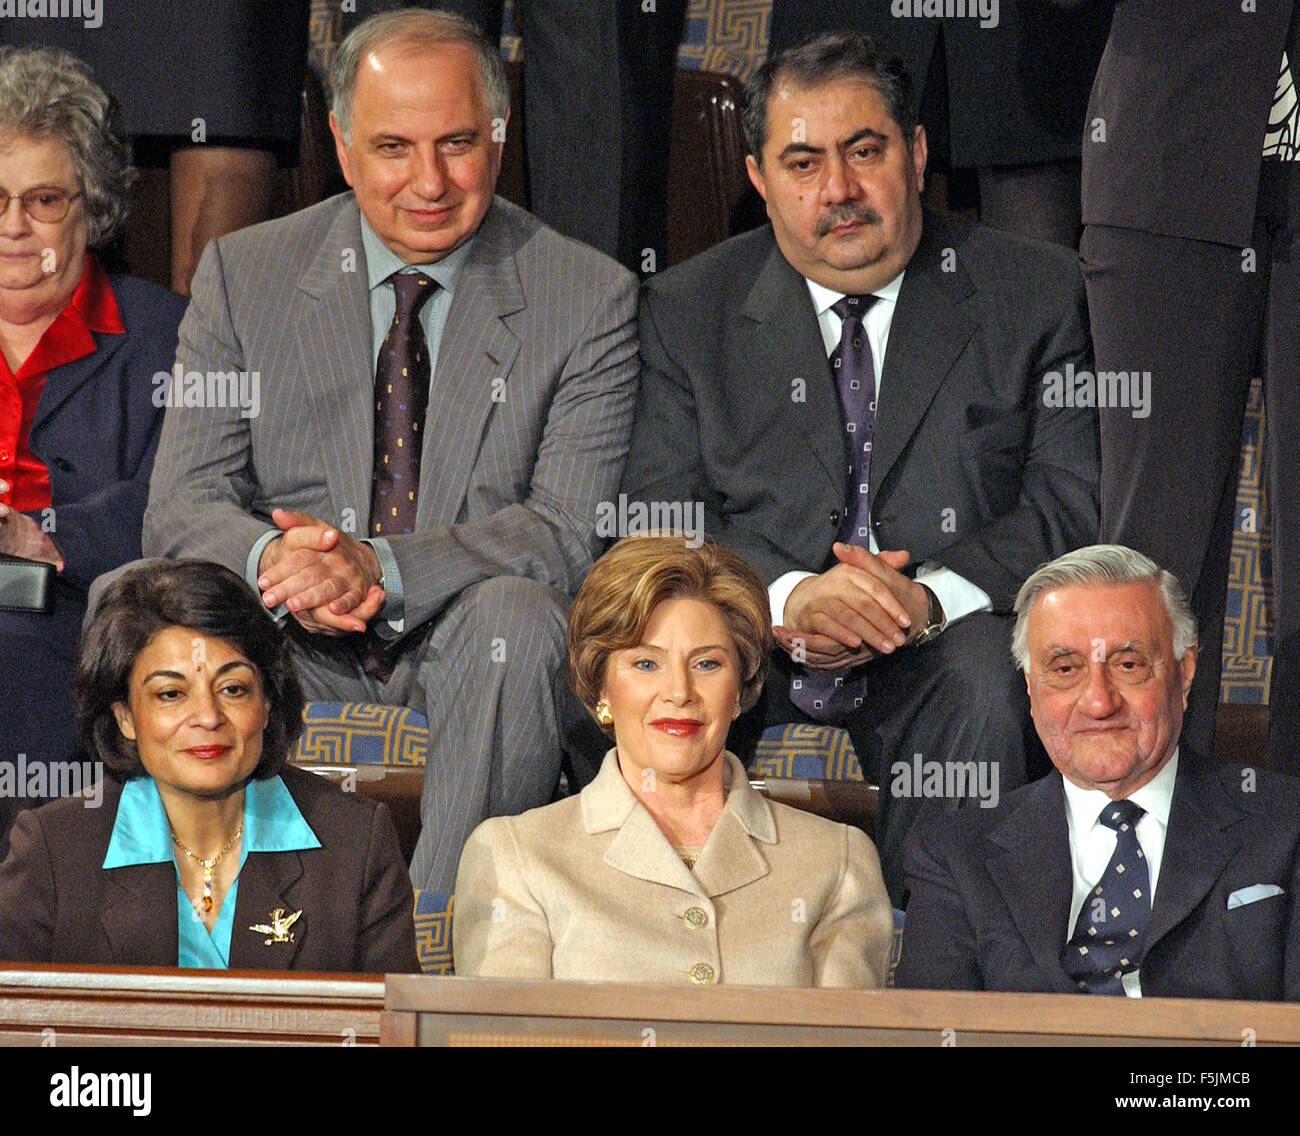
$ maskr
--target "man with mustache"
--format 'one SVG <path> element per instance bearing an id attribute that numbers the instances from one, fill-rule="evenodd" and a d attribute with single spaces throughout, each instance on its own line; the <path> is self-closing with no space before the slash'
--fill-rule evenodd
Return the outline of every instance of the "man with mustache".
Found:
<path id="1" fill-rule="evenodd" d="M 904 68 L 861 36 L 836 32 L 810 40 L 768 61 L 751 84 L 745 116 L 749 177 L 766 202 L 771 225 L 730 240 L 645 284 L 640 302 L 641 388 L 623 489 L 631 501 L 704 501 L 705 534 L 744 555 L 768 582 L 778 651 L 763 702 L 732 729 L 732 748 L 745 757 L 765 724 L 796 721 L 834 722 L 848 728 L 866 777 L 882 784 L 876 839 L 893 902 L 903 905 L 902 856 L 905 837 L 920 809 L 955 808 L 984 784 L 1004 793 L 1048 768 L 1031 730 L 1024 686 L 1006 663 L 1015 593 L 1036 565 L 1096 538 L 1098 468 L 1096 410 L 1044 398 L 1044 375 L 1088 369 L 1090 356 L 1081 276 L 1072 253 L 923 209 L 920 199 L 927 149 Z"/>

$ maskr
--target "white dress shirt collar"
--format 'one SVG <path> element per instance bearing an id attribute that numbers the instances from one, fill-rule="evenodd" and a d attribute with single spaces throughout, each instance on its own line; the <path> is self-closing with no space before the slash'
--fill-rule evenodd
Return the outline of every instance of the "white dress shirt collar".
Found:
<path id="1" fill-rule="evenodd" d="M 1158 819 L 1162 830 L 1167 830 L 1179 756 L 1177 746 L 1174 753 L 1155 776 L 1127 798 L 1144 809 L 1145 813 Z M 1102 809 L 1112 801 L 1103 791 L 1083 789 L 1062 777 L 1071 834 L 1077 837 L 1088 833 L 1097 825 Z"/>
<path id="2" fill-rule="evenodd" d="M 847 294 L 826 288 L 809 278 L 805 278 L 808 289 L 819 317 Z M 906 268 L 885 285 L 871 293 L 880 301 L 884 301 L 892 305 L 896 303 L 906 270 Z"/>

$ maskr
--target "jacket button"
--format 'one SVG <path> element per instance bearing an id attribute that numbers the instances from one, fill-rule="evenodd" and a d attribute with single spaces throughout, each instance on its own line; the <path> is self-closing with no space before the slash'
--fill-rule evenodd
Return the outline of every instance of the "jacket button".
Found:
<path id="1" fill-rule="evenodd" d="M 829 516 L 829 522 L 832 527 L 838 528 L 841 522 L 841 512 L 838 510 L 832 510 Z"/>
<path id="2" fill-rule="evenodd" d="M 65 459 L 61 457 L 55 457 L 52 463 L 59 471 L 67 473 L 73 470 L 72 465 Z"/>
<path id="3" fill-rule="evenodd" d="M 687 926 L 692 929 L 700 929 L 706 927 L 709 921 L 707 913 L 701 907 L 693 906 L 686 910 L 684 914 L 684 921 Z"/>
<path id="4" fill-rule="evenodd" d="M 715 975 L 714 969 L 710 964 L 701 962 L 694 965 L 689 972 L 690 981 L 694 984 L 701 985 L 713 982 Z"/>

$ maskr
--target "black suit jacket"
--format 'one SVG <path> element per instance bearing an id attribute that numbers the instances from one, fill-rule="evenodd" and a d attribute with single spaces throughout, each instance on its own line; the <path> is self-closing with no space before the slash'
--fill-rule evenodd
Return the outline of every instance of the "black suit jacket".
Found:
<path id="1" fill-rule="evenodd" d="M 984 589 L 997 611 L 1009 611 L 1020 584 L 1038 564 L 1096 538 L 1098 465 L 1095 411 L 1043 407 L 1043 372 L 1090 365 L 1082 280 L 1074 253 L 926 210 L 920 246 L 908 265 L 889 332 L 870 476 L 870 505 L 881 548 L 909 550 L 914 565 L 932 557 Z M 806 281 L 785 261 L 768 226 L 721 244 L 644 284 L 640 307 L 641 385 L 624 488 L 630 499 L 652 502 L 703 501 L 706 535 L 742 555 L 768 583 L 790 570 L 822 571 L 828 567 L 844 508 L 848 459 L 838 398 Z"/>
<path id="2" fill-rule="evenodd" d="M 294 852 L 250 853 L 240 874 L 229 956 L 229 968 L 378 973 L 418 971 L 414 942 L 413 891 L 386 806 L 345 793 L 316 775 L 286 767 L 280 775 L 322 847 Z M 86 808 L 81 797 L 66 798 L 21 814 L 11 833 L 9 855 L 0 868 L 0 961 L 176 966 L 178 955 L 176 872 L 172 862 L 102 869 L 121 794 L 121 784 L 108 779 L 100 808 Z M 302 913 L 292 928 L 293 942 L 265 944 L 265 935 L 250 931 L 251 924 L 266 923 L 275 908 Z"/>
<path id="3" fill-rule="evenodd" d="M 1206 761 L 1182 745 L 1165 845 L 1140 971 L 1143 996 L 1276 1000 L 1300 1000 L 1300 782 L 1265 771 Z M 1007 796 L 996 811 L 972 808 L 940 815 L 912 844 L 905 868 L 911 894 L 896 982 L 899 987 L 1069 993 L 1078 989 L 1061 968 L 1072 893 L 1072 874 L 1062 778 L 1054 773 Z M 1228 910 L 1229 895 L 1256 884 L 1277 884 L 1284 893 Z"/>
<path id="4" fill-rule="evenodd" d="M 1109 39 L 1096 75 L 1083 138 L 1082 216 L 1085 224 L 1107 225 L 1242 247 L 1250 245 L 1264 137 L 1293 11 L 1293 0 L 1260 0 L 1249 13 L 1236 0 L 1120 0 L 1116 7 Z M 1300 60 L 1292 59 L 1293 76 Z"/>

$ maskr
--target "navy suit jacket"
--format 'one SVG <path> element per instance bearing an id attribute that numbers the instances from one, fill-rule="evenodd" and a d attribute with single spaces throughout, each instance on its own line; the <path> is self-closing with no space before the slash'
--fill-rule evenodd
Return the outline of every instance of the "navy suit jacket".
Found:
<path id="1" fill-rule="evenodd" d="M 132 276 L 109 278 L 125 333 L 94 333 L 97 351 L 48 372 L 30 430 L 29 447 L 45 464 L 50 475 L 53 529 L 50 535 L 66 561 L 54 589 L 54 610 L 49 613 L 0 612 L 0 682 L 5 708 L 0 718 L 0 758 L 13 760 L 16 753 L 27 753 L 29 760 L 67 760 L 73 756 L 71 666 L 84 615 L 87 590 L 97 576 L 139 557 L 148 484 L 163 419 L 163 407 L 154 405 L 154 374 L 171 370 L 175 356 L 179 324 L 187 304 L 182 296 Z M 0 855 L 9 809 L 0 801 Z M 42 510 L 31 514 L 38 523 L 46 520 Z"/>
<path id="2" fill-rule="evenodd" d="M 1300 781 L 1259 770 L 1202 759 L 1183 745 L 1180 755 L 1162 862 L 1140 967 L 1143 996 L 1300 1001 Z M 997 810 L 967 809 L 942 815 L 913 842 L 905 869 L 911 893 L 896 984 L 901 987 L 1032 992 L 1078 993 L 1061 966 L 1072 895 L 1072 874 L 1062 778 L 1055 773 L 1006 796 Z M 1229 896 L 1257 884 L 1276 884 L 1283 893 L 1228 909 Z"/>
<path id="3" fill-rule="evenodd" d="M 415 949 L 413 892 L 387 806 L 342 791 L 317 775 L 287 767 L 279 774 L 322 847 L 299 851 L 249 854 L 239 878 L 229 956 L 229 968 L 383 973 L 419 971 Z M 81 798 L 69 797 L 21 814 L 13 829 L 10 854 L 0 867 L 0 961 L 177 966 L 178 950 L 176 871 L 171 861 L 104 869 L 102 865 L 116 818 L 121 784 L 108 778 L 100 808 L 86 808 Z M 268 923 L 274 908 L 302 912 L 293 926 L 293 942 L 268 942 L 250 926 Z"/>

